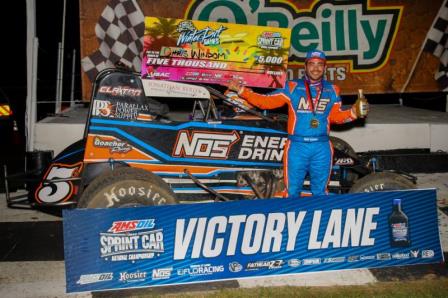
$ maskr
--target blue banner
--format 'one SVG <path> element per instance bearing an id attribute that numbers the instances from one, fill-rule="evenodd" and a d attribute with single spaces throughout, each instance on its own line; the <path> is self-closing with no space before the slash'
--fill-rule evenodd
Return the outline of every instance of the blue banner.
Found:
<path id="1" fill-rule="evenodd" d="M 64 210 L 64 239 L 67 292 L 91 291 L 222 280 L 249 277 L 359 268 L 369 268 L 442 262 L 443 258 L 438 231 L 436 193 L 434 189 L 367 193 L 324 196 L 299 199 L 276 199 L 111 209 L 84 209 Z"/>

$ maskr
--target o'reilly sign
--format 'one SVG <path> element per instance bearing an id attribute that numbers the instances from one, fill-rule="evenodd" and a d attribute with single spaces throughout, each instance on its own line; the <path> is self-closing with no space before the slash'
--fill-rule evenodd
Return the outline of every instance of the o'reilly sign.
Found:
<path id="1" fill-rule="evenodd" d="M 299 9 L 291 3 L 286 1 L 252 0 L 239 1 L 217 0 L 206 0 L 204 1 L 193 1 L 186 12 L 186 18 L 207 21 L 227 22 L 288 28 L 292 29 L 290 57 L 290 64 L 303 62 L 306 52 L 315 49 L 320 49 L 324 51 L 332 62 L 340 62 L 350 64 L 351 71 L 367 72 L 376 70 L 386 62 L 392 47 L 399 24 L 403 6 L 369 6 L 369 1 L 316 1 L 310 9 Z"/>

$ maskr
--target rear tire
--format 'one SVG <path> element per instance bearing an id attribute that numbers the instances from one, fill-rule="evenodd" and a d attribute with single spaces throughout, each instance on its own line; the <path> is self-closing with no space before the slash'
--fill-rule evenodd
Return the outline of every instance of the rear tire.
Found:
<path id="1" fill-rule="evenodd" d="M 380 173 L 372 173 L 356 181 L 354 185 L 350 188 L 349 193 L 371 192 L 378 191 L 389 191 L 393 190 L 414 189 L 416 188 L 415 184 L 398 174 L 389 172 L 382 172 Z"/>
<path id="2" fill-rule="evenodd" d="M 176 204 L 175 195 L 166 183 L 159 177 L 150 172 L 141 169 L 125 167 L 121 167 L 99 176 L 90 183 L 83 193 L 78 204 L 79 208 L 112 208 L 125 207 L 148 206 Z"/>

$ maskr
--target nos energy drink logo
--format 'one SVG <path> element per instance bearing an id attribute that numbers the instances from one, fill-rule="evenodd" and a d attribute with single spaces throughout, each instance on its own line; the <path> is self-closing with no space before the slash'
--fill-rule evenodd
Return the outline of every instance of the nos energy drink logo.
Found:
<path id="1" fill-rule="evenodd" d="M 328 60 L 334 63 L 339 61 L 350 64 L 351 72 L 364 72 L 375 71 L 386 63 L 392 47 L 401 17 L 403 6 L 380 6 L 370 7 L 369 1 L 315 1 L 310 9 L 299 9 L 291 3 L 286 1 L 253 0 L 235 1 L 224 1 L 207 0 L 203 1 L 192 1 L 184 17 L 197 20 L 234 23 L 286 28 L 292 28 L 290 56 L 289 60 L 291 64 L 303 63 L 306 52 L 316 49 L 325 50 Z"/>

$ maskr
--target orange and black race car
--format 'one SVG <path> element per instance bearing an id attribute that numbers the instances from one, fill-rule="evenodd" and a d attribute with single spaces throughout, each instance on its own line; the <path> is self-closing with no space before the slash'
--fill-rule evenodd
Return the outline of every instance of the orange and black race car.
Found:
<path id="1" fill-rule="evenodd" d="M 100 73 L 94 83 L 89 114 L 83 139 L 73 144 L 57 155 L 43 172 L 41 179 L 29 193 L 29 200 L 35 206 L 117 207 L 124 206 L 169 204 L 209 200 L 234 200 L 260 198 L 281 197 L 284 190 L 282 165 L 283 147 L 287 139 L 285 116 L 258 111 L 233 94 L 224 95 L 215 89 L 205 86 L 158 80 L 142 80 L 138 74 L 121 70 L 107 70 Z M 332 193 L 372 191 L 413 188 L 415 181 L 409 176 L 375 169 L 375 162 L 359 158 L 350 146 L 340 139 L 332 138 L 335 149 L 332 175 L 329 188 Z"/>

